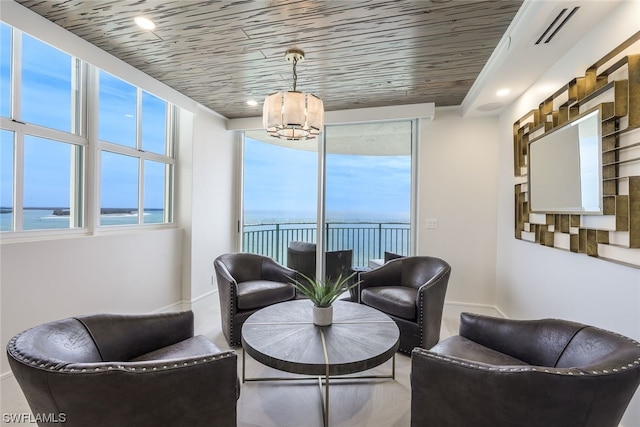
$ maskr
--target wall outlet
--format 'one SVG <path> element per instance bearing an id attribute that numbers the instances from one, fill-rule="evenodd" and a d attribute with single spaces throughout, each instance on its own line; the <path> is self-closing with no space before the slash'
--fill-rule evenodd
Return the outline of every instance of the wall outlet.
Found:
<path id="1" fill-rule="evenodd" d="M 438 220 L 435 218 L 427 218 L 426 223 L 426 228 L 429 229 L 437 229 L 438 227 Z"/>

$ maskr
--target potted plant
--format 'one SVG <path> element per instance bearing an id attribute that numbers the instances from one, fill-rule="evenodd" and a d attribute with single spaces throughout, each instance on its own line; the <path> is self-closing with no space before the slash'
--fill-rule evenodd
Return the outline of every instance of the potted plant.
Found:
<path id="1" fill-rule="evenodd" d="M 337 279 L 333 280 L 329 278 L 326 280 L 320 280 L 311 278 L 301 273 L 298 274 L 303 278 L 300 280 L 293 280 L 292 284 L 296 290 L 311 300 L 313 304 L 313 324 L 320 326 L 327 326 L 332 323 L 333 315 L 333 302 L 341 295 L 354 287 L 358 286 L 359 282 L 349 283 L 356 273 L 354 273 L 344 278 L 340 275 Z"/>

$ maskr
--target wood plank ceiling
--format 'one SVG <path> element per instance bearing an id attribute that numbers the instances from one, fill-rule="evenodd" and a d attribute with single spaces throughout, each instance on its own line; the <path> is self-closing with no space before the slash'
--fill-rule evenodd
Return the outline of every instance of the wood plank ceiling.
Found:
<path id="1" fill-rule="evenodd" d="M 63 1 L 17 0 L 17 2 L 204 105 L 228 118 L 260 116 L 264 96 L 271 93 L 292 88 L 292 66 L 284 60 L 284 52 L 291 47 L 305 50 L 306 60 L 298 65 L 298 90 L 314 93 L 323 100 L 327 111 L 380 106 L 435 102 L 437 106 L 459 106 L 523 1 L 413 0 L 242 1 L 145 0 L 71 0 Z M 139 14 L 152 19 L 158 26 L 152 32 L 139 29 L 132 21 Z M 250 99 L 258 100 L 258 107 L 249 107 L 245 102 Z"/>

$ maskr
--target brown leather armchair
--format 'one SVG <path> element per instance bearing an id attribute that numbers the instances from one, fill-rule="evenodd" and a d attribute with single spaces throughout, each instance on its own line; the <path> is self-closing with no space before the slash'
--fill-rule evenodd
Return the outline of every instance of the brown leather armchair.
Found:
<path id="1" fill-rule="evenodd" d="M 578 323 L 553 319 L 531 320 L 512 320 L 462 313 L 459 335 L 444 340 L 430 350 L 416 348 L 412 355 L 411 384 L 412 393 L 411 410 L 411 426 L 456 427 L 463 426 L 488 427 L 617 427 L 640 382 L 640 343 L 615 333 Z"/>
<path id="2" fill-rule="evenodd" d="M 73 317 L 37 326 L 12 337 L 7 346 L 8 361 L 34 415 L 49 421 L 38 425 L 56 425 L 55 421 L 68 427 L 159 426 L 236 426 L 236 401 L 239 395 L 236 352 L 222 351 L 204 336 L 194 336 L 193 312 L 189 312 L 142 315 L 116 315 L 104 314 Z"/>
<path id="3" fill-rule="evenodd" d="M 430 348 L 439 341 L 444 301 L 451 269 L 448 263 L 441 259 L 427 256 L 413 256 L 393 259 L 376 269 L 360 273 L 360 303 L 373 307 L 389 315 L 396 323 L 400 331 L 400 342 L 399 351 L 409 353 L 416 347 Z"/>
<path id="4" fill-rule="evenodd" d="M 279 264 L 269 257 L 248 253 L 230 253 L 219 256 L 214 262 L 214 267 L 216 274 L 219 293 L 222 327 L 225 338 L 231 346 L 237 346 L 241 344 L 241 333 L 242 325 L 249 316 L 259 309 L 273 304 L 290 300 L 295 298 L 295 290 L 291 283 L 296 277 L 296 272 Z"/>

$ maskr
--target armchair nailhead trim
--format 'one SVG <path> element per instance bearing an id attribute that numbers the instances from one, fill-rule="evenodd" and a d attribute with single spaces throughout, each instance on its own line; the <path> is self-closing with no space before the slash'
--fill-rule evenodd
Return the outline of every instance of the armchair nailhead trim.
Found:
<path id="1" fill-rule="evenodd" d="M 87 373 L 89 369 L 85 368 L 80 369 L 67 367 L 68 364 L 60 367 L 60 363 L 56 363 L 36 360 L 32 360 L 19 351 L 15 344 L 21 333 L 11 339 L 7 346 L 7 351 L 10 356 L 19 361 L 27 365 L 32 365 L 45 370 L 69 373 Z M 212 355 L 209 358 L 205 357 L 201 359 L 202 362 L 213 361 L 231 357 L 236 357 L 236 353 L 232 350 Z M 89 372 L 99 372 L 117 369 L 123 370 L 136 371 L 136 367 L 126 367 L 123 365 L 117 365 L 116 367 L 112 366 L 98 367 L 92 368 Z M 188 366 L 188 362 L 183 362 L 180 366 L 174 362 L 173 366 L 163 365 L 162 368 L 165 369 L 177 368 L 183 366 Z M 156 371 L 159 366 L 151 366 L 149 367 L 140 367 L 141 372 L 149 369 Z M 194 365 L 200 362 L 197 360 L 192 360 Z"/>
<path id="2" fill-rule="evenodd" d="M 423 326 L 424 322 L 424 317 L 423 308 L 419 312 L 419 317 L 418 321 L 420 330 L 420 346 L 422 346 L 424 342 L 424 330 Z M 444 279 L 444 275 L 441 275 L 438 279 L 428 286 L 424 288 L 426 289 L 435 286 L 442 280 Z M 419 304 L 421 308 L 425 307 L 424 306 L 424 292 L 419 292 L 420 298 Z M 411 350 L 406 353 L 410 354 Z"/>
<path id="3" fill-rule="evenodd" d="M 428 350 L 416 348 L 417 352 L 418 350 L 421 354 L 435 359 L 462 366 L 487 371 L 512 372 L 541 372 L 562 375 L 567 375 L 572 376 L 578 374 L 582 376 L 589 374 L 583 371 L 575 372 L 575 368 L 570 368 L 558 370 L 543 369 L 543 368 L 534 366 L 514 368 L 508 368 L 488 365 L 481 365 L 470 362 L 457 359 L 454 359 L 431 352 Z M 597 375 L 602 375 L 611 373 L 611 371 L 615 372 L 619 372 L 619 369 L 626 370 L 625 365 L 620 368 L 606 369 L 599 371 L 595 370 L 590 372 L 590 374 Z M 634 367 L 634 365 L 640 365 L 640 358 L 627 366 Z"/>

